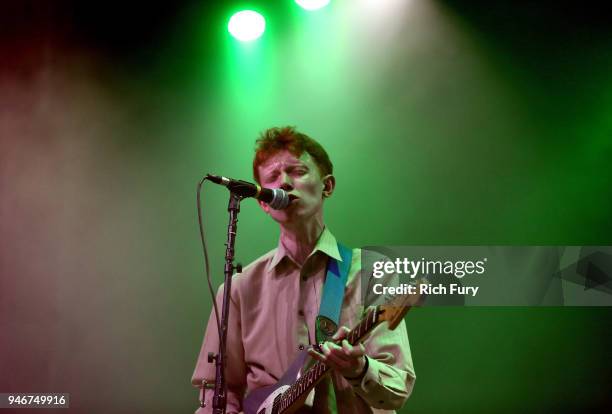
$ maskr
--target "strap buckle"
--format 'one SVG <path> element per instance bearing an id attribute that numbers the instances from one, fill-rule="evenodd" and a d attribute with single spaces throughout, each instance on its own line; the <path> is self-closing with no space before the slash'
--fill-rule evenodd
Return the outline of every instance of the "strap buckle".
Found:
<path id="1" fill-rule="evenodd" d="M 330 319 L 319 314 L 316 318 L 316 340 L 319 345 L 326 341 L 329 341 L 330 339 L 338 329 L 337 323 Z"/>

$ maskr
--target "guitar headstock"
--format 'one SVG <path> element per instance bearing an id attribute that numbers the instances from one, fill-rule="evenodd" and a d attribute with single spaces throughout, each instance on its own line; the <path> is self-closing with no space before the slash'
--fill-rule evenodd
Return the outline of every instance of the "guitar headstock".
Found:
<path id="1" fill-rule="evenodd" d="M 407 293 L 402 295 L 398 295 L 392 300 L 383 305 L 379 305 L 379 313 L 378 317 L 379 321 L 388 321 L 388 328 L 394 330 L 404 317 L 411 307 L 420 305 L 424 302 L 426 294 L 420 294 L 420 286 L 427 283 L 427 280 L 423 278 L 416 281 L 413 286 L 415 286 L 413 294 Z"/>

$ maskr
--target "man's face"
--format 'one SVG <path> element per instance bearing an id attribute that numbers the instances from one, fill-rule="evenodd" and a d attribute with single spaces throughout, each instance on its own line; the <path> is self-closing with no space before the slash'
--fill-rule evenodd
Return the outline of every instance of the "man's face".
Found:
<path id="1" fill-rule="evenodd" d="M 325 181 L 334 180 L 328 177 L 321 177 L 318 167 L 310 155 L 306 152 L 297 157 L 287 150 L 281 150 L 272 156 L 258 167 L 260 179 L 262 187 L 273 188 L 280 188 L 297 197 L 286 210 L 273 210 L 266 203 L 260 203 L 261 207 L 276 221 L 282 224 L 292 224 L 301 222 L 322 213 L 323 195 L 330 196 L 333 189 L 333 183 L 326 188 Z"/>

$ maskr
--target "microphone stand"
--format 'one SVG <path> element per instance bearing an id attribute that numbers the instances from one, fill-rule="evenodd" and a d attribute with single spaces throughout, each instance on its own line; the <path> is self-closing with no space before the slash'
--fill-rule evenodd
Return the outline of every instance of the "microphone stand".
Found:
<path id="1" fill-rule="evenodd" d="M 240 264 L 234 266 L 234 248 L 237 230 L 238 213 L 240 212 L 240 202 L 242 198 L 231 191 L 228 206 L 229 220 L 227 236 L 224 273 L 225 275 L 221 322 L 221 329 L 220 336 L 219 351 L 217 355 L 209 354 L 208 361 L 212 363 L 214 359 L 216 371 L 215 384 L 213 400 L 213 413 L 218 414 L 225 414 L 227 401 L 227 388 L 225 376 L 225 368 L 227 360 L 226 349 L 226 342 L 229 317 L 232 275 L 235 269 L 239 273 L 243 270 Z"/>

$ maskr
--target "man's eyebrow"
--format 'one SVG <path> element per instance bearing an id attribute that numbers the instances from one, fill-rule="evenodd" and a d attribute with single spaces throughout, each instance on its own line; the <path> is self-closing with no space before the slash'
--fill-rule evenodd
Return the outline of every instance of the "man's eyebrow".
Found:
<path id="1" fill-rule="evenodd" d="M 264 174 L 267 173 L 274 172 L 272 171 L 278 170 L 278 164 L 274 164 L 269 166 L 264 166 L 263 169 Z"/>
<path id="2" fill-rule="evenodd" d="M 267 179 L 271 177 L 272 177 L 278 173 L 278 169 L 277 166 L 273 165 L 268 167 L 263 167 L 262 176 L 263 178 Z"/>
<path id="3" fill-rule="evenodd" d="M 289 167 L 293 168 L 298 167 L 303 167 L 308 168 L 308 167 L 303 161 L 299 160 L 298 161 L 287 163 L 284 164 L 283 167 Z M 268 173 L 276 171 L 280 169 L 278 162 L 267 167 L 263 166 L 264 173 Z"/>

